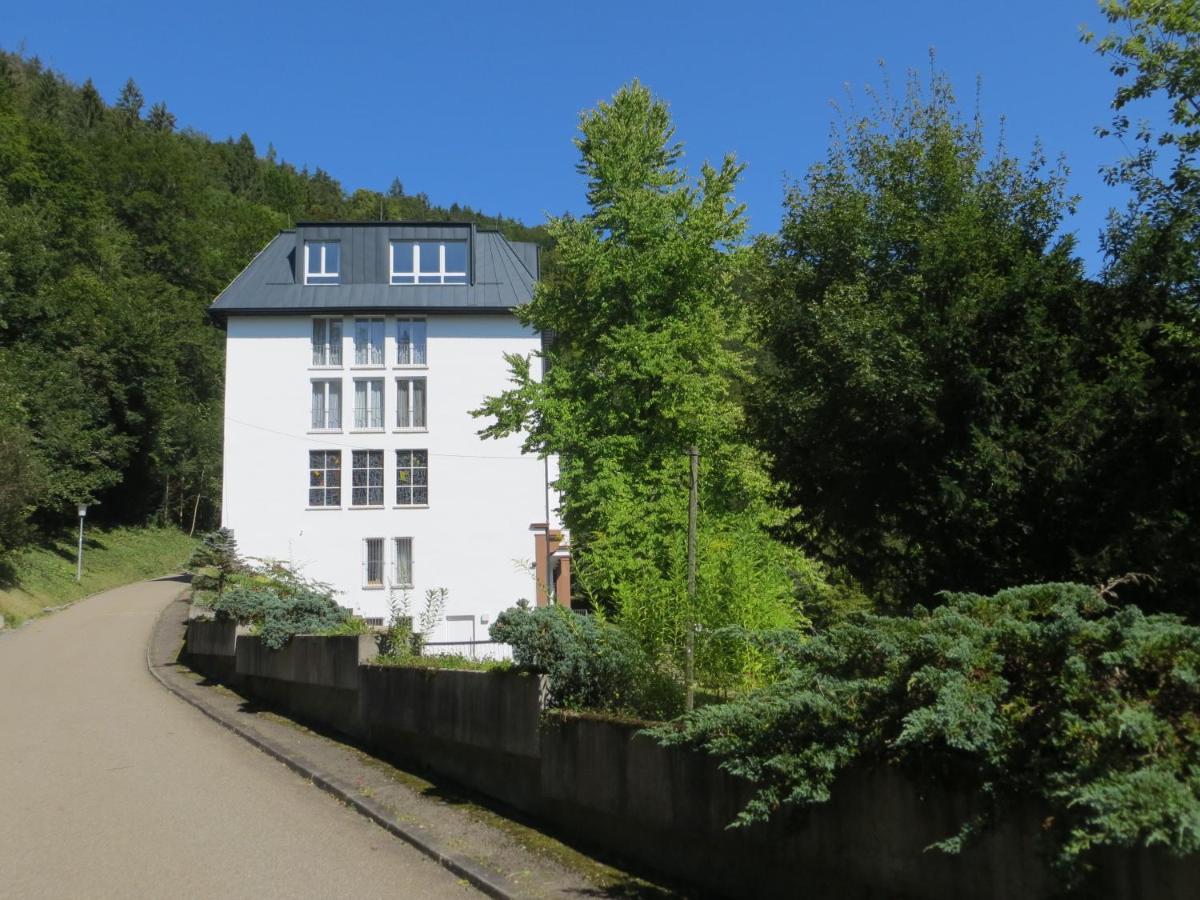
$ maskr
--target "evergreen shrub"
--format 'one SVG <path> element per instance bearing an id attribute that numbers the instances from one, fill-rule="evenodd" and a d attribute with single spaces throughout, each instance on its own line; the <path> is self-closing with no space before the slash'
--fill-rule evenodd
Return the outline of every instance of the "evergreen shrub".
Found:
<path id="1" fill-rule="evenodd" d="M 282 563 L 267 562 L 248 574 L 242 575 L 215 600 L 212 607 L 218 619 L 252 626 L 270 649 L 280 649 L 296 634 L 353 634 L 362 633 L 350 611 L 338 605 L 329 586 L 305 579 Z"/>
<path id="2" fill-rule="evenodd" d="M 948 594 L 941 606 L 904 617 L 856 613 L 809 640 L 782 634 L 763 636 L 784 664 L 778 681 L 726 704 L 704 707 L 654 732 L 664 743 L 693 745 L 720 757 L 725 771 L 755 781 L 758 790 L 735 824 L 764 820 L 780 807 L 827 801 L 837 777 L 852 767 L 896 766 L 914 779 L 965 790 L 975 796 L 979 813 L 934 847 L 951 853 L 1013 804 L 1035 799 L 1045 808 L 1047 850 L 1069 875 L 1086 871 L 1097 848 L 1157 846 L 1179 855 L 1200 851 L 1200 629 L 1172 615 L 1146 615 L 1134 606 L 1117 604 L 1111 591 L 1066 582 L 1011 588 L 991 596 Z"/>
<path id="3" fill-rule="evenodd" d="M 491 639 L 511 644 L 515 665 L 548 675 L 548 707 L 600 710 L 652 719 L 662 719 L 677 715 L 682 706 L 679 688 L 668 675 L 657 667 L 635 640 L 620 628 L 600 617 L 580 615 L 559 606 L 532 608 L 521 604 L 502 612 L 490 629 Z"/>

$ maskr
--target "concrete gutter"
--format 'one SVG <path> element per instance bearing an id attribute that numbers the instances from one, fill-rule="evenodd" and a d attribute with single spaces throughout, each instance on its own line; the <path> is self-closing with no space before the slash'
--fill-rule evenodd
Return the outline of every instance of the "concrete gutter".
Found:
<path id="1" fill-rule="evenodd" d="M 185 590 L 164 609 L 157 621 L 147 644 L 146 653 L 148 670 L 166 689 L 194 707 L 219 724 L 277 760 L 395 836 L 405 841 L 483 893 L 498 900 L 515 900 L 528 895 L 507 877 L 457 853 L 433 836 L 397 819 L 383 806 L 364 796 L 352 785 L 333 775 L 322 772 L 302 755 L 236 721 L 198 692 L 174 669 L 182 643 L 181 632 L 188 613 Z"/>

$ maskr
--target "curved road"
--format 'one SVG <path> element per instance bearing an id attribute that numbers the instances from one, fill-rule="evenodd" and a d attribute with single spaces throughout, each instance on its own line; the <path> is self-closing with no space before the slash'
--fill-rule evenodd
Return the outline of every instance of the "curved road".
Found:
<path id="1" fill-rule="evenodd" d="M 146 643 L 157 616 L 182 587 L 175 581 L 140 583 L 101 594 L 0 637 L 0 895 L 7 897 L 412 897 L 429 898 L 478 896 L 438 865 L 353 812 L 166 691 L 146 670 Z"/>

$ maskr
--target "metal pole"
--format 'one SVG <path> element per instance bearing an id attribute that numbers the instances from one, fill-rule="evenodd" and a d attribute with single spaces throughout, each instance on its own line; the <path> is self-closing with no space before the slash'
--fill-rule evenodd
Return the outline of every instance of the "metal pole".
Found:
<path id="1" fill-rule="evenodd" d="M 545 588 L 547 605 L 555 605 L 556 597 L 552 577 L 550 521 L 549 472 L 548 455 L 544 457 L 544 493 L 545 515 Z"/>
<path id="2" fill-rule="evenodd" d="M 77 553 L 77 583 L 81 583 L 82 575 L 82 559 L 83 547 L 84 525 L 84 516 L 80 514 L 79 521 L 78 550 Z"/>
<path id="3" fill-rule="evenodd" d="M 686 690 L 685 709 L 690 712 L 694 706 L 694 645 L 695 623 L 697 535 L 698 499 L 698 448 L 694 445 L 689 448 L 690 466 L 690 493 L 689 497 L 687 582 L 688 604 L 686 643 Z"/>

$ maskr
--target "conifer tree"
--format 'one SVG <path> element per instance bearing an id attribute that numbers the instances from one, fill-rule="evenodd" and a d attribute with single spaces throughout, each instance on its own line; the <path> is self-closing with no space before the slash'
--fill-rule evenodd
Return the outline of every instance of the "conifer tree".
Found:
<path id="1" fill-rule="evenodd" d="M 133 78 L 129 78 L 122 89 L 115 107 L 124 116 L 126 121 L 130 123 L 140 120 L 141 112 L 144 106 L 144 97 Z"/>
<path id="2" fill-rule="evenodd" d="M 105 107 L 102 99 L 91 78 L 84 83 L 79 100 L 80 122 L 84 128 L 92 128 L 100 122 L 104 115 Z"/>
<path id="3" fill-rule="evenodd" d="M 174 131 L 176 123 L 175 116 L 168 109 L 164 102 L 160 101 L 152 105 L 146 121 L 150 128 L 158 132 L 169 132 Z"/>

